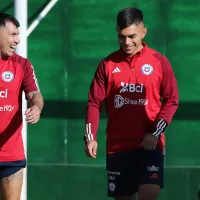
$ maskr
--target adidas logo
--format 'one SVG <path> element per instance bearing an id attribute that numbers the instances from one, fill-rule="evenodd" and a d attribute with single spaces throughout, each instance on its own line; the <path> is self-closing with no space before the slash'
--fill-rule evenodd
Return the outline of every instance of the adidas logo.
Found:
<path id="1" fill-rule="evenodd" d="M 117 66 L 112 72 L 112 73 L 121 72 L 119 68 Z"/>
<path id="2" fill-rule="evenodd" d="M 155 179 L 159 178 L 158 177 L 156 173 L 153 173 L 151 177 L 149 178 Z"/>

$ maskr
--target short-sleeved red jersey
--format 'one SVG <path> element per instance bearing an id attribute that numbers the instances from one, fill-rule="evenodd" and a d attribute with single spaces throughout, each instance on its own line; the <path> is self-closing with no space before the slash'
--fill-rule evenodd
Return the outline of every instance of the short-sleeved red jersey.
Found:
<path id="1" fill-rule="evenodd" d="M 169 125 L 178 107 L 178 92 L 177 85 L 173 70 L 167 58 L 159 53 L 143 44 L 143 49 L 131 58 L 125 55 L 121 49 L 111 54 L 101 61 L 97 69 L 89 91 L 89 100 L 87 105 L 86 122 L 86 136 L 87 140 L 95 140 L 99 122 L 99 114 L 102 103 L 104 101 L 108 118 L 106 131 L 107 135 L 107 152 L 110 153 L 128 150 L 140 147 L 142 140 L 147 133 L 154 133 L 155 135 L 162 131 L 158 141 L 157 148 L 164 148 L 164 135 L 162 129 L 165 125 Z"/>
<path id="2" fill-rule="evenodd" d="M 26 59 L 16 54 L 15 54 L 7 60 L 0 60 L 0 162 L 7 162 L 21 160 L 25 159 L 24 148 L 23 144 L 21 131 L 22 131 L 22 94 L 23 90 L 26 94 L 33 91 L 39 91 L 37 81 L 32 64 Z"/>

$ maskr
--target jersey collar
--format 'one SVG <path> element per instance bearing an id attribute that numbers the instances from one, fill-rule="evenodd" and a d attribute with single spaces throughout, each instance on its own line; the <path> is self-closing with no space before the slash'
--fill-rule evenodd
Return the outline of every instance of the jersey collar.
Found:
<path id="1" fill-rule="evenodd" d="M 133 56 L 129 56 L 125 54 L 123 50 L 120 48 L 119 51 L 119 56 L 124 60 L 130 62 L 133 58 L 133 57 L 137 55 L 140 55 L 144 53 L 147 48 L 147 46 L 143 41 L 142 46 L 144 47 L 140 50 Z"/>

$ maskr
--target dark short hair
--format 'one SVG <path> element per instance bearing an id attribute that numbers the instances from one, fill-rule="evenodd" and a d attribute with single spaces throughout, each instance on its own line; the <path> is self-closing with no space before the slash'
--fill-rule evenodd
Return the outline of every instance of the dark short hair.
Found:
<path id="1" fill-rule="evenodd" d="M 17 28 L 21 25 L 20 24 L 16 18 L 8 14 L 4 13 L 1 13 L 0 11 L 0 26 L 6 26 L 6 22 L 8 22 L 8 21 L 13 23 Z"/>
<path id="2" fill-rule="evenodd" d="M 137 25 L 141 22 L 143 22 L 143 15 L 142 11 L 138 10 L 140 9 L 134 8 L 125 8 L 121 10 L 120 10 L 117 15 L 117 25 L 119 28 L 121 30 L 130 26 L 134 24 Z"/>

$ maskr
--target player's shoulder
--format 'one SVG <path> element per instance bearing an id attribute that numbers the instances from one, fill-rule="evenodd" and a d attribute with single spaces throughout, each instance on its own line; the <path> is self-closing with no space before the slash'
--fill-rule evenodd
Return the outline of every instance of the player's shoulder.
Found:
<path id="1" fill-rule="evenodd" d="M 22 66 L 22 67 L 26 67 L 27 65 L 30 66 L 31 64 L 31 62 L 27 59 L 15 53 L 11 56 L 10 60 L 11 59 L 14 63 L 15 62 Z"/>
<path id="2" fill-rule="evenodd" d="M 108 55 L 106 56 L 102 59 L 101 59 L 97 68 L 97 69 L 105 71 L 108 69 L 111 63 L 116 63 L 117 61 L 118 59 L 119 61 L 119 50 L 115 50 L 117 51 L 112 52 Z"/>
<path id="3" fill-rule="evenodd" d="M 145 52 L 146 50 L 146 55 L 151 57 L 155 59 L 159 62 L 161 63 L 165 62 L 169 62 L 168 58 L 163 54 L 152 48 L 146 46 Z"/>
<path id="4" fill-rule="evenodd" d="M 106 56 L 100 61 L 100 65 L 98 65 L 103 67 L 104 68 L 108 68 L 106 67 L 110 66 L 111 62 L 112 64 L 115 63 L 119 63 L 120 61 L 121 59 L 122 61 L 121 56 L 122 58 L 120 50 L 117 50 L 112 52 Z"/>

